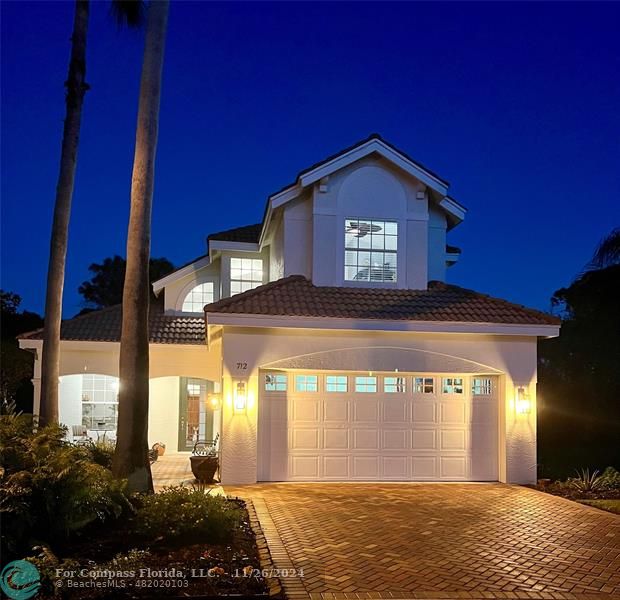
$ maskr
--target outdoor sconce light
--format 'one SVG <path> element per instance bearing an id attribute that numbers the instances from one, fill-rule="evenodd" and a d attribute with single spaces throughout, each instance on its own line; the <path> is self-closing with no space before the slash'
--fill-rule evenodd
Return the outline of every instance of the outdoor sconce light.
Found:
<path id="1" fill-rule="evenodd" d="M 208 396 L 208 401 L 209 405 L 212 410 L 218 410 L 220 406 L 220 396 L 217 394 L 212 394 Z"/>
<path id="2" fill-rule="evenodd" d="M 234 397 L 234 409 L 235 413 L 241 413 L 246 411 L 247 400 L 246 385 L 246 381 L 238 381 L 236 385 Z"/>
<path id="3" fill-rule="evenodd" d="M 522 386 L 518 386 L 516 390 L 515 408 L 518 414 L 529 414 L 531 411 L 531 402 L 529 393 L 526 387 Z"/>

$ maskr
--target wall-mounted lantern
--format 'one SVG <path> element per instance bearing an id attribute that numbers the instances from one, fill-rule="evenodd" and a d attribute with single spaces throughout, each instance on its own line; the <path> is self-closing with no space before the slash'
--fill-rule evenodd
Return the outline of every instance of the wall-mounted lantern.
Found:
<path id="1" fill-rule="evenodd" d="M 531 410 L 531 401 L 529 392 L 527 386 L 519 386 L 516 388 L 515 401 L 515 407 L 517 414 L 530 414 Z"/>
<path id="2" fill-rule="evenodd" d="M 237 381 L 235 386 L 234 399 L 234 413 L 244 413 L 246 410 L 247 402 L 246 381 Z"/>
<path id="3" fill-rule="evenodd" d="M 219 409 L 220 407 L 221 399 L 219 394 L 213 393 L 208 395 L 208 404 L 211 409 L 215 411 Z"/>

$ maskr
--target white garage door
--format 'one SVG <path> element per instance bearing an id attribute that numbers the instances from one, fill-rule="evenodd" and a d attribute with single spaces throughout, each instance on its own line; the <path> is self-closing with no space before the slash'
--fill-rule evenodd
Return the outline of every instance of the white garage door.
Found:
<path id="1" fill-rule="evenodd" d="M 496 376 L 453 374 L 405 374 L 262 372 L 261 377 L 261 398 L 259 416 L 259 479 L 268 481 L 289 480 L 453 480 L 491 481 L 498 479 L 498 401 Z"/>

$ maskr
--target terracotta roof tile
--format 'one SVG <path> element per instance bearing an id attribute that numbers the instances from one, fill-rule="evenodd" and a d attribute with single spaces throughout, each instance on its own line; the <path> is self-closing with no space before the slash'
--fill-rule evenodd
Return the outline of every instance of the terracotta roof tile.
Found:
<path id="1" fill-rule="evenodd" d="M 439 282 L 430 282 L 428 290 L 411 290 L 351 287 L 316 287 L 303 276 L 295 275 L 259 287 L 253 290 L 205 306 L 205 313 L 249 314 L 279 316 L 330 317 L 356 319 L 463 322 L 536 325 L 561 323 L 559 319 L 548 314 L 452 285 Z"/>
<path id="2" fill-rule="evenodd" d="M 205 344 L 204 325 L 204 318 L 198 317 L 165 315 L 159 303 L 152 303 L 149 321 L 149 335 L 151 343 L 170 344 Z M 120 341 L 121 321 L 121 305 L 111 307 L 89 313 L 62 322 L 61 335 L 61 340 L 90 341 L 105 341 L 116 342 Z M 42 329 L 18 336 L 22 339 L 42 339 Z"/>
<path id="3" fill-rule="evenodd" d="M 208 241 L 214 240 L 253 243 L 258 243 L 262 227 L 262 223 L 258 223 L 211 234 L 207 238 Z"/>

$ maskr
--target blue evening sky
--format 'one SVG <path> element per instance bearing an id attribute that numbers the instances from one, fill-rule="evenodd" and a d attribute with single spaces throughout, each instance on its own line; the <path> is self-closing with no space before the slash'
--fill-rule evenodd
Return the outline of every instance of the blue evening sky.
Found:
<path id="1" fill-rule="evenodd" d="M 450 282 L 546 310 L 553 290 L 568 284 L 588 260 L 600 238 L 620 223 L 620 5 L 613 3 L 247 3 L 172 2 L 162 104 L 153 219 L 152 253 L 181 264 L 204 252 L 206 234 L 261 220 L 267 195 L 292 181 L 298 171 L 375 131 L 451 182 L 451 193 L 470 210 L 465 221 L 447 239 L 464 250 L 460 263 L 449 271 Z M 72 2 L 2 2 L 2 287 L 23 295 L 23 308 L 43 311 L 49 238 L 59 156 L 73 6 Z M 108 14 L 109 2 L 92 2 L 87 74 L 91 88 L 86 97 L 71 226 L 65 289 L 65 318 L 83 307 L 76 288 L 88 275 L 88 265 L 116 253 L 124 255 L 143 34 L 117 29 Z"/>

